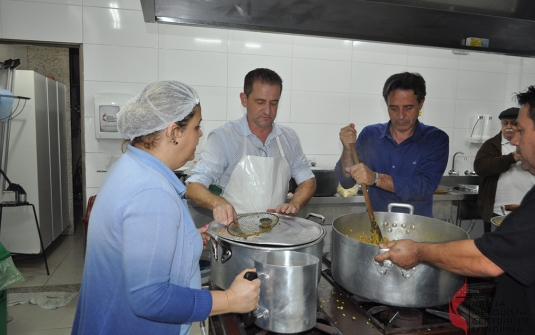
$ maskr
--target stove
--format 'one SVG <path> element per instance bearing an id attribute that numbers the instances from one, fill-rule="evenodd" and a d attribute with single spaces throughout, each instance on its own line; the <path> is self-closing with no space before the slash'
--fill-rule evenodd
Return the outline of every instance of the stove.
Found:
<path id="1" fill-rule="evenodd" d="M 330 269 L 330 261 L 324 257 L 322 274 L 318 286 L 318 305 L 316 326 L 310 330 L 297 334 L 302 335 L 398 335 L 439 334 L 464 335 L 465 330 L 454 325 L 465 324 L 468 334 L 485 334 L 486 318 L 489 312 L 495 287 L 494 281 L 489 279 L 469 278 L 467 282 L 467 292 L 466 297 L 456 309 L 460 318 L 454 316 L 455 320 L 450 320 L 449 305 L 430 308 L 403 308 L 392 306 L 387 306 L 358 297 L 347 291 L 337 284 L 332 277 Z M 245 326 L 243 322 L 243 316 L 239 314 L 227 314 L 210 317 L 210 335 L 277 335 L 275 333 L 264 330 L 255 325 Z"/>

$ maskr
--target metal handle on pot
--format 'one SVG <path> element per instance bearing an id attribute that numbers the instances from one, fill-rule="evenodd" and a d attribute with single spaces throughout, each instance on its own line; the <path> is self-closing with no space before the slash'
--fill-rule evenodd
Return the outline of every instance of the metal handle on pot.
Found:
<path id="1" fill-rule="evenodd" d="M 397 203 L 390 203 L 387 208 L 388 212 L 392 212 L 392 208 L 395 207 L 400 207 L 405 208 L 409 210 L 409 214 L 413 214 L 414 212 L 414 208 L 413 206 L 409 204 Z"/>
<path id="2" fill-rule="evenodd" d="M 387 259 L 380 263 L 374 260 L 374 263 L 378 271 L 381 275 L 385 275 L 388 270 L 393 267 L 394 263 L 389 259 Z M 412 267 L 414 268 L 406 269 L 399 267 L 398 268 L 400 271 L 402 276 L 406 279 L 410 279 L 416 270 L 417 266 Z M 386 249 L 380 249 L 378 255 L 382 254 L 389 251 L 391 249 L 384 248 Z"/>
<path id="3" fill-rule="evenodd" d="M 318 222 L 320 225 L 324 225 L 325 223 L 325 217 L 319 214 L 313 213 L 309 213 L 305 218 L 305 219 L 309 219 L 309 217 L 314 217 L 320 219 L 320 222 Z"/>
<path id="4" fill-rule="evenodd" d="M 256 319 L 256 312 L 258 309 L 253 312 L 251 312 L 244 314 L 243 319 L 244 327 L 247 328 L 255 323 Z M 258 274 L 255 272 L 251 272 L 249 271 L 245 273 L 244 278 L 250 281 L 254 281 L 253 280 L 258 278 Z"/>
<path id="5" fill-rule="evenodd" d="M 373 261 L 375 266 L 376 266 L 377 270 L 381 275 L 385 275 L 390 268 L 392 268 L 393 264 L 391 260 L 387 259 L 382 262 Z M 378 255 L 382 254 L 389 251 L 389 249 L 380 249 Z"/>

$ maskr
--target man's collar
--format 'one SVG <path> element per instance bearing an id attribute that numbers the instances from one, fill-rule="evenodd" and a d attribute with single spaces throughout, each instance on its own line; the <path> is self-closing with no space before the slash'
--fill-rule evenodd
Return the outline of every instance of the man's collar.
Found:
<path id="1" fill-rule="evenodd" d="M 414 132 L 408 139 L 412 139 L 415 141 L 419 140 L 422 136 L 422 126 L 421 122 L 417 119 Z M 390 131 L 391 121 L 388 121 L 388 122 L 380 137 L 381 138 L 385 137 L 385 136 L 393 140 L 393 138 Z"/>
<path id="2" fill-rule="evenodd" d="M 242 135 L 247 136 L 251 135 L 257 137 L 251 132 L 247 119 L 247 115 L 244 115 L 240 121 L 240 130 L 242 134 Z M 279 125 L 275 122 L 273 122 L 273 128 L 266 141 L 267 144 L 272 138 L 274 138 L 282 133 Z"/>

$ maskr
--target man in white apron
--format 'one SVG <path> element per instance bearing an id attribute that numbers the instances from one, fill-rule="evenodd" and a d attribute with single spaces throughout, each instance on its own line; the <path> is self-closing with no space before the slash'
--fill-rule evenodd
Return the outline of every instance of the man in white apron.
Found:
<path id="1" fill-rule="evenodd" d="M 213 216 L 216 221 L 225 224 L 232 222 L 238 214 L 269 211 L 291 215 L 295 215 L 305 205 L 315 192 L 316 182 L 307 160 L 302 150 L 298 136 L 291 128 L 274 123 L 282 90 L 282 79 L 274 71 L 267 69 L 256 69 L 245 75 L 244 92 L 240 94 L 240 99 L 247 112 L 244 117 L 221 126 L 210 133 L 200 158 L 187 181 L 187 196 L 197 204 L 213 211 Z M 291 200 L 286 204 L 289 182 L 293 176 L 298 186 Z M 223 191 L 219 196 L 209 191 L 209 185 L 217 184 Z"/>

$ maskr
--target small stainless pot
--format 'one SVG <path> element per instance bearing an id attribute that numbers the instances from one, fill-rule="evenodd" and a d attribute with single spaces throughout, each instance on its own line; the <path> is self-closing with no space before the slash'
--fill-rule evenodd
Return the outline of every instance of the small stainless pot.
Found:
<path id="1" fill-rule="evenodd" d="M 261 328 L 271 332 L 292 334 L 306 331 L 314 327 L 316 323 L 317 299 L 317 290 L 319 270 L 318 266 L 320 259 L 313 255 L 292 251 L 273 251 L 257 255 L 254 261 L 257 275 L 261 282 L 261 291 L 258 309 L 253 313 L 256 317 L 255 324 Z"/>

